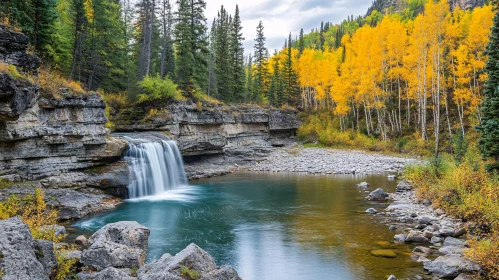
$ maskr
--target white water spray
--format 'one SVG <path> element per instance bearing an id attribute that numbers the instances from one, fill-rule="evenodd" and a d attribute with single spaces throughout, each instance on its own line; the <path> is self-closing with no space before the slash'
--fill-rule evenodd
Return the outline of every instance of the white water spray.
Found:
<path id="1" fill-rule="evenodd" d="M 132 183 L 128 186 L 129 198 L 137 198 L 158 195 L 188 183 L 184 168 L 183 160 L 175 141 L 162 141 L 152 142 L 145 140 L 132 139 L 127 137 L 130 141 L 129 147 L 125 154 L 125 159 L 128 163 L 132 178 Z"/>

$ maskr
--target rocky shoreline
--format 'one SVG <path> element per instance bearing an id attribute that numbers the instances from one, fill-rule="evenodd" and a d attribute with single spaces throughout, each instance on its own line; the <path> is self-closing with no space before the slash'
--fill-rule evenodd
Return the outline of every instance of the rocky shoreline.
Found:
<path id="1" fill-rule="evenodd" d="M 159 260 L 145 263 L 150 230 L 146 227 L 135 222 L 119 222 L 106 225 L 96 232 L 87 240 L 82 236 L 78 237 L 75 242 L 79 246 L 57 252 L 54 248 L 68 247 L 66 244 L 34 239 L 27 225 L 18 217 L 0 221 L 0 278 L 6 280 L 29 280 L 33 279 L 42 280 L 54 279 L 55 270 L 63 259 L 72 259 L 75 263 L 71 268 L 71 279 L 91 280 L 131 280 L 136 279 L 147 280 L 162 279 L 181 280 L 185 279 L 238 280 L 242 279 L 232 267 L 227 265 L 217 266 L 212 256 L 195 244 L 191 244 L 174 256 L 165 253 Z M 66 232 L 62 226 L 61 233 Z M 63 257 L 56 257 L 59 253 Z"/>
<path id="2" fill-rule="evenodd" d="M 394 243 L 406 243 L 415 245 L 411 258 L 415 261 L 422 263 L 428 275 L 416 275 L 415 279 L 454 279 L 458 280 L 475 279 L 480 272 L 480 267 L 466 258 L 465 253 L 468 245 L 465 239 L 467 232 L 467 225 L 460 220 L 452 217 L 441 209 L 435 209 L 429 200 L 419 201 L 416 196 L 411 183 L 406 181 L 402 181 L 398 183 L 396 192 L 388 194 L 379 189 L 371 193 L 366 199 L 376 197 L 378 201 L 389 200 L 393 201 L 388 207 L 379 212 L 373 208 L 366 210 L 367 213 L 384 217 L 381 221 L 389 226 L 390 231 L 395 232 Z M 387 279 L 396 280 L 396 276 L 392 275 Z M 358 187 L 367 187 L 362 182 Z"/>

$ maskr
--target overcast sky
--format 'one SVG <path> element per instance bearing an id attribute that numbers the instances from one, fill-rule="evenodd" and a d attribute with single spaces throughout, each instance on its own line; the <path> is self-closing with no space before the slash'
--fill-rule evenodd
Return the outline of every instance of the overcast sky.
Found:
<path id="1" fill-rule="evenodd" d="M 373 0 L 261 0 L 206 0 L 207 4 L 207 15 L 209 28 L 221 5 L 223 5 L 233 15 L 237 3 L 239 6 L 245 39 L 245 55 L 253 52 L 254 41 L 256 34 L 256 30 L 259 20 L 262 20 L 265 28 L 264 32 L 267 39 L 267 47 L 270 53 L 275 49 L 280 49 L 283 45 L 285 40 L 291 31 L 293 39 L 299 34 L 300 28 L 304 28 L 304 32 L 307 33 L 313 28 L 320 27 L 321 21 L 329 21 L 333 23 L 339 23 L 350 15 L 364 15 L 371 4 Z"/>

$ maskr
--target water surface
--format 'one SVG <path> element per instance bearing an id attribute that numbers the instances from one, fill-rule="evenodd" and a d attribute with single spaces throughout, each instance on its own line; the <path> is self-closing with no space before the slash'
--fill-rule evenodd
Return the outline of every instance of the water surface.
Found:
<path id="1" fill-rule="evenodd" d="M 78 221 L 73 226 L 76 230 L 73 235 L 84 233 L 88 234 L 111 222 L 130 220 L 137 221 L 151 229 L 148 254 L 148 260 L 158 259 L 164 253 L 176 254 L 193 241 L 214 256 L 218 264 L 229 264 L 235 267 L 241 277 L 246 280 L 263 279 L 386 279 L 391 273 L 401 279 L 422 273 L 422 266 L 410 259 L 411 246 L 407 245 L 385 244 L 393 240 L 393 233 L 389 232 L 388 227 L 379 222 L 381 218 L 362 213 L 370 206 L 380 210 L 387 206 L 365 201 L 366 191 L 356 187 L 357 182 L 368 181 L 372 186 L 369 190 L 379 187 L 394 191 L 396 182 L 387 180 L 385 175 L 318 176 L 295 174 L 257 173 L 237 173 L 232 175 L 195 182 L 195 186 L 186 187 L 154 197 L 128 201 L 111 212 L 100 213 Z M 398 258 L 391 259 L 376 257 L 369 254 L 372 249 L 388 248 L 396 251 Z"/>

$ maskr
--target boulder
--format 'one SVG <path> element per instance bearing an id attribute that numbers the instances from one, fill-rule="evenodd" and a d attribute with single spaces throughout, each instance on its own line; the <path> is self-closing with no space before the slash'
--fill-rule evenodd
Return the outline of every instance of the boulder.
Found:
<path id="1" fill-rule="evenodd" d="M 78 278 L 76 279 L 85 280 L 128 280 L 137 279 L 131 277 L 126 273 L 125 272 L 118 269 L 111 267 L 109 267 L 99 272 L 94 273 L 90 272 L 81 272 L 76 275 Z M 163 279 L 167 279 L 169 278 L 165 278 Z"/>
<path id="2" fill-rule="evenodd" d="M 443 242 L 443 238 L 435 236 L 433 236 L 430 241 L 430 243 L 434 244 L 438 243 L 442 243 Z"/>
<path id="3" fill-rule="evenodd" d="M 374 208 L 370 208 L 368 209 L 364 212 L 371 214 L 376 214 L 377 212 Z"/>
<path id="4" fill-rule="evenodd" d="M 461 229 L 456 230 L 453 235 L 453 237 L 456 237 L 457 238 L 462 236 L 466 234 L 467 232 L 468 231 L 464 228 L 459 228 Z"/>
<path id="5" fill-rule="evenodd" d="M 406 181 L 402 181 L 398 183 L 396 188 L 397 192 L 400 192 L 411 191 L 413 188 L 412 184 Z"/>
<path id="6" fill-rule="evenodd" d="M 385 201 L 388 197 L 389 196 L 383 189 L 379 188 L 369 194 L 366 198 L 367 200 L 374 201 Z"/>
<path id="7" fill-rule="evenodd" d="M 146 254 L 150 232 L 148 228 L 135 222 L 119 222 L 106 225 L 91 236 L 88 242 L 88 249 L 84 250 L 82 254 L 81 261 L 84 265 L 99 270 L 109 267 L 124 268 L 133 268 L 142 266 L 145 262 Z"/>
<path id="8" fill-rule="evenodd" d="M 78 246 L 83 246 L 83 247 L 87 246 L 88 241 L 86 237 L 82 235 L 78 236 L 75 240 L 75 244 L 80 245 Z"/>
<path id="9" fill-rule="evenodd" d="M 439 253 L 447 255 L 454 254 L 459 254 L 459 255 L 464 253 L 465 247 L 461 246 L 444 246 L 438 249 Z"/>
<path id="10" fill-rule="evenodd" d="M 369 187 L 370 184 L 366 182 L 362 182 L 358 184 L 357 183 L 357 187 L 360 187 L 365 188 Z"/>
<path id="11" fill-rule="evenodd" d="M 432 250 L 429 248 L 421 246 L 417 246 L 412 252 L 417 255 L 420 256 L 427 256 L 431 254 Z"/>
<path id="12" fill-rule="evenodd" d="M 407 239 L 404 241 L 407 243 L 429 243 L 429 239 L 425 237 L 421 231 L 410 231 L 408 235 L 407 234 Z"/>
<path id="13" fill-rule="evenodd" d="M 446 237 L 444 241 L 444 246 L 464 246 L 465 242 L 461 240 L 451 237 Z"/>
<path id="14" fill-rule="evenodd" d="M 470 273 L 477 272 L 481 269 L 478 265 L 468 260 L 461 256 L 457 255 L 448 255 L 444 256 L 441 256 L 433 261 L 424 263 L 424 268 L 437 277 L 447 279 L 453 279 L 462 273 Z"/>
<path id="15" fill-rule="evenodd" d="M 401 243 L 406 241 L 407 237 L 407 235 L 405 234 L 398 234 L 394 236 L 394 240 L 397 242 L 400 242 Z"/>
<path id="16" fill-rule="evenodd" d="M 432 222 L 433 220 L 434 219 L 428 216 L 422 216 L 424 217 L 420 217 L 418 221 L 418 224 L 423 225 L 430 225 Z"/>
<path id="17" fill-rule="evenodd" d="M 37 258 L 44 268 L 45 274 L 52 276 L 54 271 L 58 264 L 56 256 L 54 250 L 54 243 L 50 241 L 42 240 L 35 240 L 35 254 Z"/>
<path id="18" fill-rule="evenodd" d="M 149 280 L 164 279 L 179 280 L 183 279 L 182 274 L 182 268 L 186 268 L 190 271 L 199 274 L 200 279 L 221 280 L 228 280 L 230 279 L 239 280 L 240 278 L 235 270 L 229 266 L 225 266 L 217 267 L 213 257 L 195 244 L 191 244 L 176 255 L 165 254 L 158 260 L 143 266 L 137 271 L 138 278 L 142 280 Z"/>
<path id="19" fill-rule="evenodd" d="M 18 217 L 5 220 L 0 220 L 0 271 L 3 271 L 3 280 L 30 280 L 35 279 L 40 280 L 49 279 L 48 275 L 45 272 L 45 268 L 35 255 L 35 241 L 32 236 L 28 226 Z"/>
<path id="20" fill-rule="evenodd" d="M 390 275 L 387 279 L 388 280 L 397 280 L 397 279 L 394 275 Z"/>

